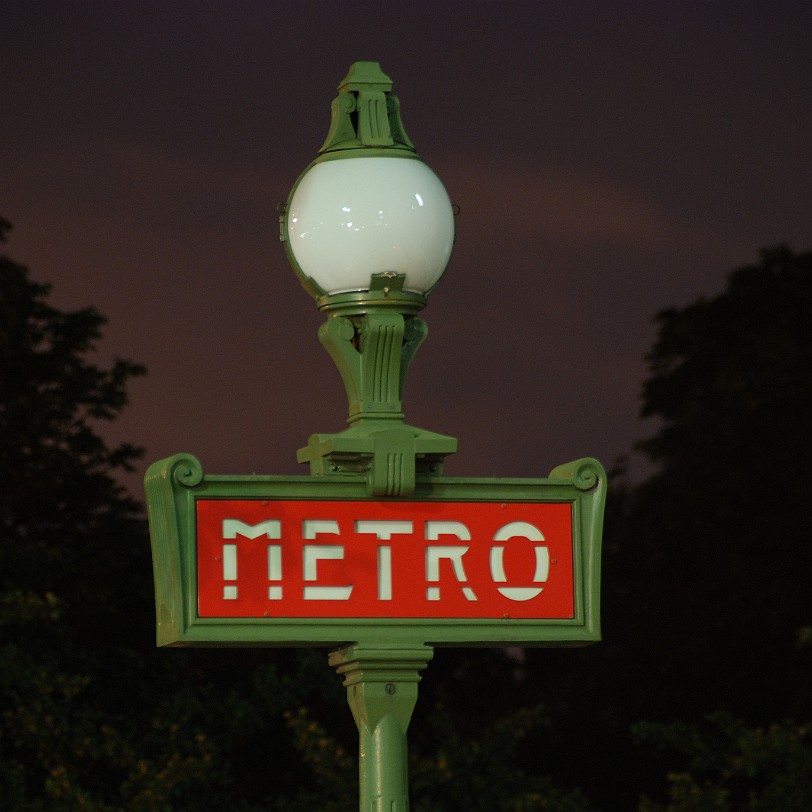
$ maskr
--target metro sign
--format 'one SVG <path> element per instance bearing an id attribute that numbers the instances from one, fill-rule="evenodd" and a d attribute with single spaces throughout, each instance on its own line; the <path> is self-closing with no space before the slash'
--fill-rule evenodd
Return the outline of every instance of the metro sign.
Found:
<path id="1" fill-rule="evenodd" d="M 574 611 L 572 505 L 568 503 L 359 502 L 355 501 L 227 500 L 197 500 L 198 616 L 204 617 L 512 618 L 573 618 Z"/>
<path id="2" fill-rule="evenodd" d="M 205 477 L 196 459 L 185 454 L 151 465 L 146 480 L 155 573 L 158 641 L 161 645 L 258 645 L 337 644 L 365 641 L 484 645 L 585 643 L 599 639 L 600 535 L 606 474 L 593 459 L 555 469 L 549 479 L 455 479 L 438 477 L 419 484 L 415 499 L 368 499 L 363 483 L 351 478 L 331 480 L 311 477 Z"/>

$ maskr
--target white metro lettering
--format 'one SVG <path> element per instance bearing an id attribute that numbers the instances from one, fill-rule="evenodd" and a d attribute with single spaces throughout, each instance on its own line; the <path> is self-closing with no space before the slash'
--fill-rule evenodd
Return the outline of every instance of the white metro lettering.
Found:
<path id="1" fill-rule="evenodd" d="M 355 532 L 360 534 L 365 533 L 373 534 L 380 540 L 390 541 L 393 534 L 412 534 L 414 524 L 410 521 L 386 520 L 356 520 L 355 525 Z M 377 568 L 378 582 L 377 596 L 379 600 L 392 600 L 392 564 L 391 545 L 377 545 Z"/>
<path id="2" fill-rule="evenodd" d="M 504 542 L 516 537 L 522 537 L 532 541 L 545 541 L 544 536 L 538 528 L 528 522 L 512 522 L 500 528 L 495 534 L 493 540 L 497 542 Z M 492 580 L 496 583 L 506 583 L 508 579 L 504 567 L 504 557 L 505 545 L 493 545 L 490 552 L 490 568 Z M 536 562 L 535 570 L 533 578 L 533 583 L 544 583 L 548 580 L 550 562 L 548 546 L 534 545 Z M 543 587 L 517 587 L 499 586 L 497 591 L 508 599 L 516 601 L 526 601 L 534 598 L 541 594 Z"/>
<path id="3" fill-rule="evenodd" d="M 414 608 L 425 602 L 458 601 L 488 603 L 498 595 L 510 602 L 528 602 L 543 594 L 551 572 L 550 547 L 539 527 L 527 521 L 510 521 L 491 531 L 498 521 L 472 535 L 471 528 L 478 525 L 449 520 L 365 519 L 299 518 L 295 521 L 286 519 L 265 519 L 252 524 L 233 518 L 221 519 L 221 539 L 214 540 L 216 574 L 214 584 L 222 601 L 245 601 L 243 586 L 250 582 L 253 596 L 266 589 L 268 601 L 347 601 L 408 602 Z M 300 555 L 301 569 L 294 565 Z"/>
<path id="4" fill-rule="evenodd" d="M 252 540 L 264 535 L 273 539 L 279 539 L 281 536 L 281 524 L 279 520 L 267 520 L 254 525 L 250 525 L 239 520 L 235 519 L 224 519 L 222 525 L 222 537 L 225 539 L 234 539 L 239 535 Z"/>
<path id="5" fill-rule="evenodd" d="M 250 539 L 256 539 L 263 535 L 270 539 L 281 539 L 281 524 L 279 520 L 267 520 L 254 525 L 250 525 L 236 519 L 224 519 L 222 523 L 222 539 L 235 539 L 240 536 Z M 237 578 L 238 568 L 237 544 L 222 544 L 223 581 L 233 583 L 224 583 L 223 598 L 227 600 L 236 600 L 238 596 Z M 269 576 L 271 580 L 281 580 L 281 548 L 277 545 L 269 545 L 268 549 L 269 563 Z M 281 586 L 271 586 L 269 590 L 269 599 L 281 598 Z M 272 550 L 276 551 L 273 555 L 274 567 L 272 567 Z M 276 577 L 270 574 L 272 570 Z"/>
<path id="6" fill-rule="evenodd" d="M 454 575 L 457 581 L 462 584 L 468 582 L 463 563 L 463 556 L 469 550 L 469 546 L 431 545 L 426 547 L 426 582 L 440 582 L 440 560 L 449 559 L 452 563 Z M 471 541 L 471 534 L 467 527 L 460 522 L 435 520 L 425 522 L 425 540 L 430 541 L 436 541 L 443 535 L 452 535 L 463 541 Z M 440 586 L 429 586 L 426 590 L 426 599 L 430 601 L 437 601 L 441 599 Z M 468 586 L 462 586 L 462 591 L 466 599 L 470 601 L 476 601 L 477 597 L 472 589 Z"/>
<path id="7" fill-rule="evenodd" d="M 317 565 L 319 560 L 344 560 L 344 546 L 339 544 L 303 545 L 303 573 L 305 582 L 318 580 Z M 348 600 L 353 588 L 353 584 L 339 586 L 305 586 L 303 594 L 304 600 Z M 302 539 L 313 540 L 320 534 L 340 535 L 338 522 L 334 520 L 306 520 L 302 524 Z"/>

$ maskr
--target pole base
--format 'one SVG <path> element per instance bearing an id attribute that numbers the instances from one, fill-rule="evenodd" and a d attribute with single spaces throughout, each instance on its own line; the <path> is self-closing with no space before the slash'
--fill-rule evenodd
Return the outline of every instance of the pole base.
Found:
<path id="1" fill-rule="evenodd" d="M 407 730 L 417 698 L 417 685 L 420 680 L 419 672 L 425 668 L 434 654 L 430 646 L 416 646 L 412 648 L 379 648 L 363 645 L 355 645 L 329 654 L 329 662 L 344 679 L 349 704 L 359 732 L 359 769 L 360 809 L 364 812 L 408 812 Z"/>

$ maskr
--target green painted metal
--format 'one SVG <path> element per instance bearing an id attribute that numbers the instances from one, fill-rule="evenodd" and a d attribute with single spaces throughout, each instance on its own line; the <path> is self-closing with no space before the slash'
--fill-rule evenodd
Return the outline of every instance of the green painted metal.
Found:
<path id="1" fill-rule="evenodd" d="M 370 150 L 382 149 L 403 151 L 413 155 L 416 151 L 407 135 L 400 119 L 399 100 L 391 93 L 393 82 L 381 69 L 378 62 L 362 61 L 353 64 L 344 80 L 338 85 L 339 94 L 332 104 L 332 120 L 328 135 L 319 152 L 323 159 L 333 159 L 336 152 L 364 150 L 367 155 Z"/>
<path id="2" fill-rule="evenodd" d="M 145 480 L 152 546 L 156 594 L 157 641 L 160 646 L 285 646 L 308 645 L 338 647 L 356 643 L 375 646 L 412 647 L 426 644 L 446 646 L 497 646 L 508 645 L 551 646 L 584 644 L 600 640 L 600 583 L 601 537 L 607 475 L 598 461 L 588 458 L 555 468 L 547 479 L 457 478 L 423 475 L 417 479 L 413 498 L 423 501 L 500 502 L 570 502 L 573 507 L 575 609 L 573 618 L 549 620 L 507 619 L 423 619 L 325 618 L 317 620 L 296 618 L 200 618 L 197 611 L 196 499 L 236 499 L 283 500 L 302 499 L 371 501 L 363 476 L 324 477 L 242 476 L 205 475 L 198 460 L 190 454 L 180 454 L 150 465 Z"/>
<path id="3" fill-rule="evenodd" d="M 361 474 L 365 476 L 369 494 L 381 496 L 405 496 L 414 492 L 417 478 L 421 475 L 442 473 L 442 460 L 457 449 L 457 439 L 404 424 L 402 393 L 405 374 L 428 330 L 424 321 L 403 311 L 403 305 L 393 297 L 402 283 L 402 278 L 392 274 L 376 274 L 370 290 L 361 306 L 346 305 L 347 296 L 341 295 L 336 310 L 320 328 L 319 338 L 334 360 L 344 382 L 349 404 L 348 430 L 335 434 L 314 434 L 298 453 L 298 462 L 309 462 L 311 475 L 321 477 Z"/>
<path id="4" fill-rule="evenodd" d="M 433 650 L 427 646 L 417 647 L 379 648 L 367 646 L 352 646 L 332 653 L 328 661 L 344 679 L 348 702 L 359 732 L 359 783 L 361 812 L 408 812 L 407 730 L 417 698 L 419 675 L 433 656 Z"/>

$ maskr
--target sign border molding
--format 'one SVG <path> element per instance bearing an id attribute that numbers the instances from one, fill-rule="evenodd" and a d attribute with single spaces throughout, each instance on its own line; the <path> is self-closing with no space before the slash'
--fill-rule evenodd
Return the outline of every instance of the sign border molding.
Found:
<path id="1" fill-rule="evenodd" d="M 200 618 L 197 612 L 196 508 L 198 499 L 271 500 L 382 501 L 369 495 L 364 480 L 357 477 L 329 477 L 257 475 L 206 475 L 197 457 L 183 453 L 153 463 L 146 472 L 145 483 L 153 555 L 158 645 L 227 647 L 302 646 L 341 647 L 361 642 L 392 646 L 456 646 L 479 647 L 512 645 L 533 646 L 583 645 L 600 640 L 600 581 L 602 528 L 607 477 L 599 461 L 587 457 L 555 468 L 548 478 L 483 478 L 419 477 L 414 493 L 402 499 L 388 498 L 386 502 L 508 502 L 571 503 L 573 512 L 574 617 L 565 619 L 488 618 Z"/>

